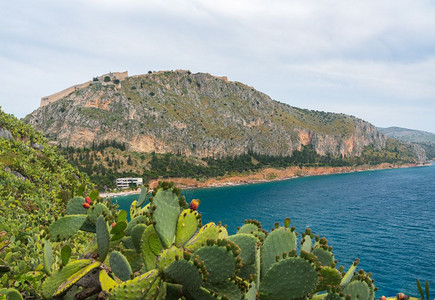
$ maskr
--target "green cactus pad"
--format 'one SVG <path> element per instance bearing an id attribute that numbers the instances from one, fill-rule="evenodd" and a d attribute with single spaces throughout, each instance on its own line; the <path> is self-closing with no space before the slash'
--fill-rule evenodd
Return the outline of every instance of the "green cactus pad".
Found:
<path id="1" fill-rule="evenodd" d="M 67 215 L 86 214 L 86 209 L 82 206 L 85 201 L 86 200 L 82 197 L 77 197 L 70 199 L 67 204 L 66 213 Z"/>
<path id="2" fill-rule="evenodd" d="M 87 217 L 85 221 L 83 224 L 80 229 L 80 230 L 93 233 L 96 233 L 96 228 L 95 224 L 93 224 Z"/>
<path id="3" fill-rule="evenodd" d="M 141 248 L 142 252 L 142 256 L 146 269 L 149 270 L 154 269 L 155 267 L 157 255 L 162 251 L 163 247 L 155 230 L 153 226 L 149 225 L 145 230 L 142 235 L 142 244 Z"/>
<path id="4" fill-rule="evenodd" d="M 92 263 L 91 260 L 85 259 L 83 260 L 79 260 L 73 261 L 61 269 L 55 272 L 44 281 L 42 285 L 42 296 L 46 299 L 51 299 L 53 295 L 59 286 L 66 280 L 77 272 L 84 268 Z"/>
<path id="5" fill-rule="evenodd" d="M 147 197 L 148 191 L 147 187 L 143 186 L 142 185 L 141 191 L 139 196 L 139 200 L 138 200 L 136 205 L 137 207 L 141 207 L 145 202 Z"/>
<path id="6" fill-rule="evenodd" d="M 117 222 L 119 222 L 123 221 L 127 222 L 127 212 L 124 210 L 119 210 L 118 213 L 117 218 Z"/>
<path id="7" fill-rule="evenodd" d="M 304 251 L 308 253 L 311 252 L 312 244 L 312 240 L 310 236 L 311 235 L 306 235 L 303 239 L 303 241 L 301 245 L 301 251 Z"/>
<path id="8" fill-rule="evenodd" d="M 343 277 L 341 281 L 340 286 L 342 289 L 347 286 L 350 282 L 353 276 L 357 266 L 359 262 L 357 259 L 351 266 Z"/>
<path id="9" fill-rule="evenodd" d="M 195 234 L 198 229 L 199 223 L 197 218 L 198 214 L 198 211 L 193 211 L 189 209 L 184 209 L 180 214 L 178 218 L 176 232 L 175 241 L 175 245 L 179 247 L 183 245 Z"/>
<path id="10" fill-rule="evenodd" d="M 70 246 L 68 245 L 66 245 L 62 247 L 61 252 L 61 256 L 62 266 L 64 266 L 68 263 L 72 253 L 72 250 Z"/>
<path id="11" fill-rule="evenodd" d="M 103 216 L 99 216 L 96 223 L 97 242 L 98 248 L 98 253 L 100 261 L 104 261 L 107 255 L 109 250 L 110 238 L 108 227 L 106 222 Z"/>
<path id="12" fill-rule="evenodd" d="M 149 203 L 145 206 L 144 207 L 136 206 L 137 202 L 135 201 L 134 200 L 130 208 L 130 218 L 132 219 L 137 217 L 140 216 L 146 215 L 150 208 L 150 203 Z"/>
<path id="13" fill-rule="evenodd" d="M 237 232 L 237 234 L 253 234 L 259 231 L 260 228 L 256 225 L 252 223 L 247 223 L 240 227 L 240 228 Z"/>
<path id="14" fill-rule="evenodd" d="M 282 253 L 287 253 L 291 251 L 296 249 L 296 234 L 288 228 L 281 227 L 273 231 L 268 235 L 263 244 L 261 248 L 261 257 L 262 255 L 261 268 L 262 272 L 261 277 L 263 277 L 272 264 L 276 262 L 276 255 L 282 255 Z"/>
<path id="15" fill-rule="evenodd" d="M 86 215 L 69 215 L 60 218 L 51 224 L 50 227 L 51 240 L 54 241 L 63 240 L 67 239 L 75 234 L 80 228 L 86 219 Z"/>
<path id="16" fill-rule="evenodd" d="M 166 282 L 162 282 L 162 284 L 158 294 L 156 298 L 156 300 L 169 300 L 171 299 L 167 298 L 167 284 Z"/>
<path id="17" fill-rule="evenodd" d="M 6 288 L 1 289 L 0 287 L 0 299 L 11 300 L 23 300 L 23 298 L 19 291 L 13 288 L 6 289 Z M 5 298 L 2 297 L 6 296 L 5 297 Z"/>
<path id="18" fill-rule="evenodd" d="M 218 225 L 219 234 L 218 235 L 218 239 L 226 239 L 228 237 L 228 233 L 227 229 L 223 226 L 222 225 Z"/>
<path id="19" fill-rule="evenodd" d="M 183 289 L 182 285 L 169 283 L 165 282 L 166 286 L 166 299 L 169 300 L 177 300 L 181 298 L 183 294 Z"/>
<path id="20" fill-rule="evenodd" d="M 315 249 L 311 252 L 319 258 L 317 259 L 321 264 L 323 266 L 330 266 L 332 265 L 334 261 L 334 257 L 332 253 L 332 252 L 329 251 L 322 248 L 317 248 Z"/>
<path id="21" fill-rule="evenodd" d="M 135 247 L 132 240 L 131 236 L 127 236 L 123 237 L 121 241 L 122 241 L 123 244 L 126 249 L 135 249 Z"/>
<path id="22" fill-rule="evenodd" d="M 157 270 L 152 270 L 135 278 L 124 282 L 115 287 L 109 294 L 109 299 L 141 300 L 142 299 L 156 299 L 159 290 L 161 285 L 161 280 L 159 274 Z"/>
<path id="23" fill-rule="evenodd" d="M 259 293 L 262 299 L 284 300 L 301 298 L 306 296 L 314 290 L 318 281 L 318 275 L 313 265 L 304 259 L 297 257 L 290 257 L 273 264 L 264 276 L 259 288 Z"/>
<path id="24" fill-rule="evenodd" d="M 255 283 L 251 283 L 251 287 L 249 289 L 247 293 L 246 292 L 243 299 L 246 300 L 256 300 L 257 298 L 256 296 L 257 292 L 256 285 Z"/>
<path id="25" fill-rule="evenodd" d="M 192 252 L 196 250 L 202 246 L 208 239 L 212 239 L 216 240 L 218 238 L 219 234 L 219 228 L 212 222 L 210 222 L 202 227 L 198 232 L 196 235 L 195 235 L 185 244 L 184 248 Z"/>
<path id="26" fill-rule="evenodd" d="M 216 246 L 205 246 L 200 248 L 194 252 L 192 258 L 198 255 L 200 260 L 204 261 L 207 270 L 209 274 L 207 280 L 208 282 L 213 283 L 220 282 L 232 276 L 235 272 L 236 259 L 232 251 L 227 249 L 226 247 L 220 246 L 214 245 Z"/>
<path id="27" fill-rule="evenodd" d="M 131 235 L 131 231 L 136 225 L 141 224 L 147 224 L 148 222 L 148 218 L 145 216 L 138 216 L 136 217 L 131 219 L 131 220 L 128 224 L 125 230 L 125 235 L 129 236 Z"/>
<path id="28" fill-rule="evenodd" d="M 68 289 L 72 287 L 75 283 L 87 274 L 92 270 L 100 266 L 100 262 L 95 262 L 83 268 L 69 277 L 68 277 L 66 281 L 62 282 L 60 285 L 53 294 L 53 297 L 57 297 L 62 295 L 66 293 Z"/>
<path id="29" fill-rule="evenodd" d="M 162 189 L 158 189 L 152 203 L 156 208 L 152 216 L 152 220 L 156 222 L 154 227 L 156 231 L 159 236 L 163 246 L 167 249 L 174 241 L 178 218 L 180 211 L 179 199 L 175 193 L 173 193 L 172 189 L 166 190 Z"/>
<path id="30" fill-rule="evenodd" d="M 157 269 L 162 270 L 168 267 L 172 262 L 176 260 L 176 257 L 181 258 L 183 257 L 183 252 L 182 248 L 179 248 L 175 246 L 172 246 L 171 248 L 165 249 L 158 255 L 156 260 L 157 268 Z"/>
<path id="31" fill-rule="evenodd" d="M 94 189 L 94 191 L 93 189 L 89 195 L 90 199 L 93 201 L 95 201 L 99 196 L 99 191 L 96 189 Z"/>
<path id="32" fill-rule="evenodd" d="M 130 279 L 130 275 L 132 274 L 132 270 L 130 265 L 127 259 L 124 255 L 117 251 L 113 251 L 110 255 L 109 260 L 109 264 L 113 273 L 120 279 L 123 281 L 126 281 Z"/>
<path id="33" fill-rule="evenodd" d="M 242 264 L 245 265 L 254 265 L 255 263 L 257 244 L 258 241 L 257 238 L 249 234 L 238 234 L 228 237 L 228 240 L 232 241 L 238 245 L 241 250 L 240 256 L 242 260 Z"/>
<path id="34" fill-rule="evenodd" d="M 334 268 L 328 267 L 324 267 L 319 270 L 319 274 L 321 278 L 318 283 L 316 288 L 316 292 L 318 292 L 326 290 L 328 286 L 338 287 L 341 281 L 342 277 L 340 272 Z"/>
<path id="35" fill-rule="evenodd" d="M 171 265 L 164 270 L 163 273 L 170 278 L 175 282 L 182 285 L 190 291 L 197 290 L 200 286 L 202 282 L 202 277 L 198 268 L 191 261 L 187 261 L 183 259 L 173 261 Z"/>
<path id="36" fill-rule="evenodd" d="M 102 215 L 103 213 L 107 215 L 111 215 L 111 214 L 110 210 L 103 204 L 101 203 L 97 203 L 88 209 L 87 210 L 87 214 L 88 218 L 91 222 L 91 223 L 95 224 L 97 220 L 98 216 Z"/>
<path id="37" fill-rule="evenodd" d="M 137 224 L 131 231 L 131 235 L 132 241 L 137 252 L 141 252 L 142 235 L 145 230 L 147 227 L 147 225 L 143 224 Z"/>
<path id="38" fill-rule="evenodd" d="M 43 251 L 43 267 L 45 272 L 49 275 L 51 275 L 52 271 L 53 259 L 53 253 L 51 245 L 49 241 L 45 241 Z"/>
<path id="39" fill-rule="evenodd" d="M 118 286 L 118 283 L 109 276 L 105 270 L 101 270 L 99 274 L 99 280 L 101 287 L 101 289 L 107 293 L 111 292 L 112 290 Z"/>
<path id="40" fill-rule="evenodd" d="M 133 272 L 136 272 L 141 270 L 144 265 L 142 257 L 142 254 L 135 251 L 137 250 L 134 249 L 126 249 L 128 250 L 124 250 L 124 255 L 127 259 L 131 267 Z"/>
<path id="41" fill-rule="evenodd" d="M 365 300 L 369 300 L 370 291 L 368 286 L 366 282 L 362 281 L 355 280 L 350 283 L 343 290 L 344 295 L 349 295 L 353 298 L 351 299 Z"/>
<path id="42" fill-rule="evenodd" d="M 340 294 L 332 293 L 328 293 L 324 299 L 327 300 L 343 300 L 344 298 L 339 295 Z"/>
<path id="43" fill-rule="evenodd" d="M 225 296 L 229 299 L 234 300 L 238 299 L 242 299 L 242 291 L 237 284 L 233 281 L 229 279 L 223 281 L 218 283 L 204 282 L 204 287 L 210 291 L 217 293 L 220 297 Z"/>

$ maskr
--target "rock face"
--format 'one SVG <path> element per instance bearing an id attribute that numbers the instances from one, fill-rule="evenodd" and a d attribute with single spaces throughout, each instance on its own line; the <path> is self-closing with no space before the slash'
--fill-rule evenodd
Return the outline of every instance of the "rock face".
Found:
<path id="1" fill-rule="evenodd" d="M 385 147 L 386 138 L 371 124 L 353 116 L 300 109 L 273 100 L 268 96 L 248 86 L 238 82 L 230 82 L 224 77 L 216 77 L 205 73 L 192 74 L 188 71 L 175 71 L 173 72 L 162 72 L 130 77 L 115 85 L 105 85 L 95 82 L 88 87 L 74 92 L 59 100 L 38 109 L 27 116 L 24 120 L 62 146 L 86 147 L 106 141 L 124 142 L 128 150 L 141 152 L 172 153 L 198 157 L 214 157 L 233 156 L 251 151 L 274 156 L 283 155 L 291 155 L 293 151 L 301 149 L 303 145 L 311 145 L 317 153 L 345 156 L 360 155 L 365 145 L 372 145 L 379 149 Z"/>

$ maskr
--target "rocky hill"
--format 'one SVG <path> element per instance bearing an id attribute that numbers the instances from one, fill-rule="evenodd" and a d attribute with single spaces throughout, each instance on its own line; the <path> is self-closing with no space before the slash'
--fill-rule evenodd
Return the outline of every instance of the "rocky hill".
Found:
<path id="1" fill-rule="evenodd" d="M 303 145 L 311 145 L 316 152 L 323 155 L 328 153 L 337 156 L 359 156 L 366 145 L 372 145 L 377 148 L 385 147 L 386 139 L 374 126 L 360 119 L 347 115 L 307 110 L 294 107 L 273 100 L 268 96 L 242 83 L 229 81 L 224 77 L 218 77 L 202 73 L 193 74 L 188 71 L 173 71 L 169 72 L 158 72 L 130 77 L 110 84 L 96 80 L 88 87 L 78 90 L 55 102 L 38 109 L 26 117 L 25 121 L 62 146 L 85 147 L 111 140 L 125 143 L 128 150 L 140 152 L 173 153 L 196 157 L 221 157 L 238 155 L 249 152 L 279 156 L 291 155 L 294 150 L 300 150 Z"/>
<path id="2" fill-rule="evenodd" d="M 426 152 L 427 157 L 431 158 L 435 158 L 435 134 L 430 132 L 416 130 L 398 127 L 389 127 L 387 128 L 378 128 L 380 132 L 389 137 L 397 139 L 406 142 L 414 143 L 418 145 L 423 148 Z"/>

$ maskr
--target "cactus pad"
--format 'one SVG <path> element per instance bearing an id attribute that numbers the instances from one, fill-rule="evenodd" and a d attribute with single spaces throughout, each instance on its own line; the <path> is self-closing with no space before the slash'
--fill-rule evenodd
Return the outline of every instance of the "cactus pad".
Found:
<path id="1" fill-rule="evenodd" d="M 51 240 L 54 241 L 63 240 L 67 239 L 75 234 L 80 228 L 86 220 L 86 215 L 69 215 L 60 218 L 51 224 L 50 227 Z"/>
<path id="2" fill-rule="evenodd" d="M 196 235 L 195 235 L 185 244 L 184 248 L 192 252 L 198 249 L 209 239 L 217 239 L 219 235 L 219 227 L 215 225 L 216 224 L 212 222 L 203 226 Z"/>
<path id="3" fill-rule="evenodd" d="M 323 266 L 331 266 L 334 261 L 334 257 L 332 253 L 328 250 L 326 250 L 322 248 L 317 248 L 315 249 L 311 252 L 319 258 L 317 259 L 321 264 Z"/>
<path id="4" fill-rule="evenodd" d="M 162 251 L 163 247 L 156 232 L 154 228 L 151 224 L 145 230 L 142 235 L 142 247 L 141 245 L 142 256 L 146 269 L 149 270 L 154 269 L 155 267 L 157 255 Z"/>
<path id="5" fill-rule="evenodd" d="M 193 262 L 184 260 L 185 259 L 181 259 L 175 261 L 171 263 L 171 265 L 164 270 L 163 273 L 177 283 L 182 285 L 190 291 L 197 290 L 200 286 L 202 282 L 202 277 L 199 268 L 195 266 Z"/>
<path id="6" fill-rule="evenodd" d="M 197 218 L 198 214 L 198 211 L 193 211 L 189 209 L 184 209 L 180 214 L 178 218 L 176 232 L 175 241 L 175 245 L 179 247 L 183 245 L 195 234 L 198 229 L 199 223 Z"/>
<path id="7" fill-rule="evenodd" d="M 288 228 L 281 227 L 273 231 L 268 235 L 263 244 L 261 248 L 261 257 L 262 255 L 261 268 L 262 272 L 261 277 L 262 277 L 276 260 L 276 255 L 282 255 L 282 253 L 287 253 L 291 251 L 296 249 L 296 234 Z"/>
<path id="8" fill-rule="evenodd" d="M 67 204 L 66 213 L 67 215 L 86 214 L 86 210 L 82 205 L 84 202 L 85 204 L 85 199 L 82 197 L 77 197 L 70 199 Z"/>
<path id="9" fill-rule="evenodd" d="M 145 230 L 147 227 L 147 225 L 143 224 L 137 224 L 131 231 L 131 236 L 133 244 L 137 252 L 140 252 L 141 250 L 142 235 Z"/>
<path id="10" fill-rule="evenodd" d="M 118 283 L 109 276 L 105 270 L 101 270 L 99 274 L 99 280 L 101 287 L 101 289 L 107 293 L 108 293 L 116 287 L 118 286 Z"/>
<path id="11" fill-rule="evenodd" d="M 126 281 L 122 283 L 117 286 L 110 292 L 109 299 L 122 299 L 131 300 L 152 299 L 156 299 L 158 294 L 161 287 L 161 278 L 160 278 L 157 270 L 152 270 L 135 278 L 131 280 Z"/>
<path id="12" fill-rule="evenodd" d="M 316 288 L 316 292 L 318 292 L 326 290 L 328 286 L 337 286 L 340 284 L 342 277 L 340 272 L 334 268 L 328 267 L 324 267 L 319 270 L 320 279 Z"/>
<path id="13" fill-rule="evenodd" d="M 84 268 L 92 263 L 90 260 L 85 259 L 83 260 L 79 260 L 73 261 L 61 269 L 55 272 L 44 281 L 42 285 L 42 296 L 46 299 L 51 299 L 57 288 L 66 280 L 77 272 Z"/>
<path id="14" fill-rule="evenodd" d="M 173 246 L 171 248 L 165 249 L 158 255 L 156 261 L 157 267 L 160 271 L 166 268 L 174 261 L 175 261 L 178 256 L 178 258 L 183 257 L 183 250 L 180 248 Z"/>
<path id="15" fill-rule="evenodd" d="M 211 291 L 217 294 L 221 297 L 225 296 L 228 299 L 242 299 L 242 291 L 237 284 L 233 281 L 229 279 L 226 280 L 218 283 L 213 283 L 213 284 L 207 281 L 204 283 L 204 287 L 210 291 Z"/>
<path id="16" fill-rule="evenodd" d="M 308 253 L 311 252 L 312 244 L 312 240 L 310 236 L 311 235 L 307 235 L 303 238 L 301 246 L 301 251 L 304 251 Z"/>
<path id="17" fill-rule="evenodd" d="M 259 231 L 260 228 L 255 224 L 251 223 L 247 223 L 242 226 L 241 226 L 237 232 L 239 234 L 253 234 Z"/>
<path id="18" fill-rule="evenodd" d="M 180 213 L 180 209 L 179 200 L 176 194 L 171 189 L 167 190 L 162 189 L 158 189 L 155 196 L 154 195 L 152 204 L 155 209 L 152 216 L 152 220 L 156 222 L 154 227 L 156 231 L 159 236 L 163 246 L 167 248 L 173 243 L 176 231 L 178 217 Z"/>
<path id="19" fill-rule="evenodd" d="M 295 299 L 304 297 L 315 289 L 318 280 L 318 276 L 314 266 L 304 259 L 297 257 L 290 257 L 273 264 L 265 275 L 259 287 L 259 293 L 262 298 L 278 300 L 283 299 Z"/>
<path id="20" fill-rule="evenodd" d="M 366 282 L 362 281 L 355 280 L 350 283 L 347 287 L 343 289 L 344 294 L 347 295 L 351 295 L 352 299 L 367 300 L 369 300 L 370 291 L 368 286 Z"/>
<path id="21" fill-rule="evenodd" d="M 197 250 L 193 253 L 193 257 L 199 256 L 199 260 L 205 261 L 204 262 L 207 270 L 209 274 L 207 280 L 208 282 L 213 283 L 220 282 L 231 276 L 235 271 L 236 262 L 236 258 L 233 251 L 229 250 L 224 246 L 212 245 L 214 246 L 204 246 Z"/>
<path id="22" fill-rule="evenodd" d="M 51 245 L 49 241 L 45 241 L 44 247 L 43 250 L 43 267 L 45 272 L 49 275 L 51 275 L 52 271 L 53 257 L 53 253 Z"/>
<path id="23" fill-rule="evenodd" d="M 111 268 L 113 273 L 120 279 L 123 281 L 126 281 L 130 279 L 130 275 L 132 271 L 131 267 L 127 259 L 124 255 L 117 251 L 113 251 L 110 255 L 109 260 L 109 264 Z"/>
<path id="24" fill-rule="evenodd" d="M 131 220 L 128 224 L 125 230 L 125 235 L 129 236 L 130 234 L 131 236 L 131 230 L 138 224 L 147 224 L 148 222 L 148 218 L 145 216 L 138 216 L 136 217 L 131 219 Z"/>
<path id="25" fill-rule="evenodd" d="M 100 266 L 100 262 L 95 262 L 83 268 L 69 277 L 68 277 L 66 281 L 62 282 L 58 288 L 56 290 L 53 295 L 53 297 L 57 297 L 62 295 L 66 293 L 69 288 L 79 280 L 87 274 L 92 270 Z"/>
<path id="26" fill-rule="evenodd" d="M 97 220 L 98 216 L 105 214 L 107 215 L 111 215 L 111 213 L 109 209 L 104 204 L 100 203 L 96 203 L 96 204 L 87 209 L 87 213 L 88 217 L 91 222 L 91 223 L 95 224 Z"/>
<path id="27" fill-rule="evenodd" d="M 106 221 L 105 220 L 103 216 L 99 216 L 96 223 L 97 242 L 98 248 L 98 253 L 100 261 L 104 261 L 107 255 L 109 250 L 110 238 L 109 232 Z"/>
<path id="28" fill-rule="evenodd" d="M 358 264 L 359 262 L 358 258 L 351 266 L 343 277 L 340 284 L 340 287 L 343 288 L 347 286 L 351 280 Z"/>

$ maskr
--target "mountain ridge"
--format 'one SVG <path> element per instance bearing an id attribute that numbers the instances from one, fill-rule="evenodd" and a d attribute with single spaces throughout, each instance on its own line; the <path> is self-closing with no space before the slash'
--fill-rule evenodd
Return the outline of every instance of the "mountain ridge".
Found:
<path id="1" fill-rule="evenodd" d="M 198 157 L 221 157 L 238 155 L 252 151 L 260 154 L 281 155 L 289 155 L 307 145 L 312 146 L 316 152 L 322 155 L 348 156 L 361 155 L 365 146 L 372 145 L 379 149 L 385 147 L 386 139 L 372 124 L 352 116 L 308 110 L 295 107 L 273 100 L 265 94 L 239 82 L 228 81 L 226 77 L 218 77 L 205 73 L 192 74 L 190 71 L 179 70 L 175 71 L 164 71 L 128 77 L 121 81 L 110 78 L 112 84 L 96 81 L 88 87 L 75 91 L 59 100 L 39 108 L 23 119 L 62 146 L 86 147 L 109 140 L 115 140 L 126 143 L 128 150 L 142 152 L 173 153 Z"/>

